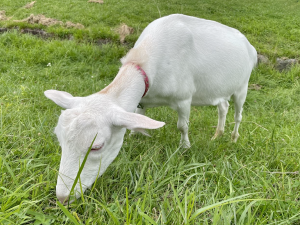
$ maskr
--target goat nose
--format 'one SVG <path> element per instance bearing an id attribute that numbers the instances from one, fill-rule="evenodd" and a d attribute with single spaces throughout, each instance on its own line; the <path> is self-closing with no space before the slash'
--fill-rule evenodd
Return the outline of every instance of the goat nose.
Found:
<path id="1" fill-rule="evenodd" d="M 57 197 L 60 203 L 65 204 L 67 204 L 68 200 L 69 200 L 69 196 L 65 195 L 57 195 Z"/>

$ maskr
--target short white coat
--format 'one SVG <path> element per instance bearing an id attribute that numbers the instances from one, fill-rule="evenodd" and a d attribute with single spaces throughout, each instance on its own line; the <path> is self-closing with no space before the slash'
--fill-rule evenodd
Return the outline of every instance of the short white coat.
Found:
<path id="1" fill-rule="evenodd" d="M 189 148 L 188 127 L 191 105 L 214 105 L 218 106 L 219 117 L 216 132 L 213 139 L 223 134 L 227 112 L 229 106 L 228 101 L 233 98 L 235 109 L 235 125 L 232 135 L 233 142 L 239 138 L 238 130 L 242 117 L 242 107 L 246 99 L 248 84 L 251 72 L 257 61 L 257 54 L 255 49 L 249 42 L 244 35 L 235 29 L 213 21 L 182 15 L 176 14 L 157 19 L 148 25 L 142 33 L 134 46 L 122 60 L 122 66 L 112 83 L 98 93 L 85 97 L 73 97 L 70 93 L 53 90 L 45 91 L 45 95 L 59 105 L 67 109 L 60 116 L 55 132 L 62 148 L 62 155 L 56 189 L 57 198 L 62 202 L 69 198 L 70 190 L 76 176 L 79 166 L 83 159 L 93 138 L 97 135 L 94 145 L 81 174 L 82 191 L 91 186 L 98 176 L 102 175 L 108 166 L 118 154 L 122 146 L 125 130 L 129 129 L 135 132 L 145 133 L 144 129 L 156 129 L 163 126 L 163 122 L 153 120 L 143 115 L 147 108 L 166 105 L 178 111 L 178 121 L 177 126 L 181 133 L 181 145 Z M 137 64 L 145 71 L 149 80 L 149 90 L 143 98 L 145 87 L 144 77 L 138 69 Z M 76 197 L 80 196 L 80 186 L 77 182 L 75 189 Z M 135 108 L 140 103 L 144 108 Z"/>

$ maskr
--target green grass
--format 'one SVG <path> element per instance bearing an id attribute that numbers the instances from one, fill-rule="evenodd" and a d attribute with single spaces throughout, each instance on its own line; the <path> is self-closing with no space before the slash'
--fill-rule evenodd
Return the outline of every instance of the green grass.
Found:
<path id="1" fill-rule="evenodd" d="M 106 0 L 104 4 L 91 4 L 84 0 L 65 1 L 51 0 L 38 1 L 32 9 L 22 9 L 27 1 L 1 0 L 0 10 L 6 10 L 6 15 L 18 20 L 27 17 L 31 14 L 40 14 L 66 22 L 70 21 L 84 24 L 84 29 L 69 29 L 59 26 L 47 27 L 9 21 L 0 21 L 0 27 L 11 28 L 10 32 L 0 33 L 0 224 L 73 224 L 75 220 L 79 224 L 300 224 L 300 178 L 300 84 L 299 79 L 300 69 L 298 65 L 287 72 L 280 73 L 273 68 L 276 57 L 299 58 L 300 40 L 300 2 L 295 0 L 255 1 L 236 0 L 222 1 L 179 1 L 175 0 L 161 1 Z M 241 30 L 260 53 L 268 56 L 272 62 L 268 65 L 259 65 L 252 74 L 249 84 L 258 84 L 263 87 L 259 90 L 249 90 L 243 113 L 243 119 L 240 129 L 240 138 L 236 144 L 229 141 L 234 126 L 233 107 L 229 110 L 224 136 L 214 141 L 210 140 L 214 133 L 217 122 L 217 111 L 215 107 L 192 107 L 190 122 L 190 139 L 193 146 L 187 150 L 178 148 L 180 135 L 176 128 L 177 116 L 175 112 L 165 107 L 152 109 L 146 114 L 152 118 L 166 122 L 166 127 L 151 132 L 152 137 L 139 136 L 132 138 L 127 133 L 120 154 L 103 175 L 97 181 L 93 190 L 85 193 L 83 198 L 67 207 L 58 204 L 55 195 L 55 187 L 60 158 L 60 147 L 53 132 L 61 109 L 44 97 L 43 92 L 48 89 L 64 90 L 79 96 L 84 96 L 97 92 L 108 84 L 116 74 L 120 65 L 119 59 L 126 54 L 147 24 L 157 18 L 172 13 L 181 13 L 218 21 Z M 127 37 L 124 46 L 119 43 L 115 30 L 123 22 L 135 29 L 135 33 Z M 54 36 L 47 39 L 20 33 L 20 28 L 41 28 Z M 108 39 L 110 44 L 96 44 L 103 39 Z"/>

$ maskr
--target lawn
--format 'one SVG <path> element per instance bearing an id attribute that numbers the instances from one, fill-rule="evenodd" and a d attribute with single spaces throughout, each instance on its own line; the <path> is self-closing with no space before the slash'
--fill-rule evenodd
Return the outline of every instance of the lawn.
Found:
<path id="1" fill-rule="evenodd" d="M 56 0 L 39 0 L 29 9 L 24 8 L 28 1 L 1 0 L 0 8 L 10 20 L 0 20 L 0 220 L 0 224 L 194 224 L 300 224 L 300 81 L 300 65 L 295 65 L 289 70 L 280 72 L 275 68 L 276 58 L 300 58 L 300 2 L 296 0 L 252 1 L 240 0 L 184 1 L 172 0 L 164 1 L 104 0 L 104 4 L 90 3 L 85 0 L 62 1 Z M 234 125 L 232 101 L 228 115 L 224 135 L 211 142 L 217 123 L 217 107 L 192 107 L 190 121 L 190 140 L 192 145 L 190 149 L 179 148 L 180 134 L 176 127 L 177 117 L 175 112 L 165 107 L 150 109 L 147 116 L 167 123 L 164 128 L 150 132 L 152 137 L 143 136 L 131 137 L 126 133 L 123 146 L 118 156 L 90 190 L 75 202 L 65 207 L 58 204 L 55 194 L 55 188 L 60 159 L 61 150 L 53 131 L 62 109 L 46 98 L 43 93 L 46 89 L 55 89 L 69 92 L 77 96 L 87 96 L 100 90 L 109 84 L 117 73 L 121 64 L 119 60 L 133 45 L 144 28 L 153 20 L 172 13 L 180 13 L 217 21 L 239 29 L 259 52 L 269 58 L 269 64 L 259 64 L 252 73 L 240 128 L 240 137 L 236 144 L 229 141 Z M 13 21 L 26 19 L 32 14 L 55 19 L 63 23 L 50 26 Z M 133 28 L 134 32 L 126 37 L 124 43 L 120 43 L 118 28 L 123 23 Z M 67 21 L 85 26 L 80 28 L 69 28 L 65 25 Z"/>

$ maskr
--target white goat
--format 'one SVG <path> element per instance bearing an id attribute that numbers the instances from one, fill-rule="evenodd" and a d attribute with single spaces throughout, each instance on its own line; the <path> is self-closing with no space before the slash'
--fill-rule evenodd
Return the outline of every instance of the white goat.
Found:
<path id="1" fill-rule="evenodd" d="M 189 147 L 188 128 L 190 109 L 190 105 L 217 105 L 219 115 L 217 128 L 213 139 L 223 134 L 227 111 L 229 106 L 228 101 L 232 96 L 235 106 L 235 126 L 231 136 L 235 143 L 239 135 L 238 130 L 242 117 L 242 107 L 246 98 L 248 83 L 251 72 L 257 61 L 257 54 L 255 49 L 248 41 L 245 36 L 237 30 L 213 21 L 177 14 L 157 19 L 147 26 L 135 44 L 134 48 L 122 59 L 122 66 L 112 83 L 98 93 L 85 97 L 73 97 L 70 93 L 53 90 L 44 91 L 46 96 L 60 106 L 67 109 L 60 116 L 55 132 L 62 148 L 62 154 L 56 190 L 57 197 L 62 203 L 69 198 L 70 190 L 79 168 L 79 164 L 83 159 L 93 138 L 98 134 L 81 175 L 82 188 L 84 192 L 97 179 L 97 174 L 101 175 L 118 154 L 122 145 L 126 129 L 142 132 L 146 129 L 156 129 L 162 127 L 165 123 L 153 120 L 143 115 L 147 108 L 166 105 L 178 111 L 178 121 L 177 126 L 181 133 L 181 144 L 185 147 Z M 81 186 L 77 183 L 75 190 L 78 198 Z M 135 109 L 139 103 L 144 107 Z"/>

